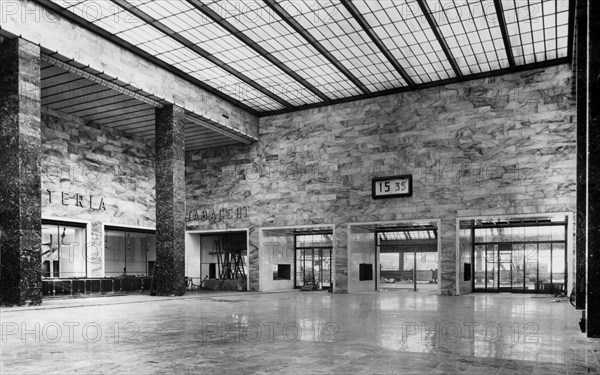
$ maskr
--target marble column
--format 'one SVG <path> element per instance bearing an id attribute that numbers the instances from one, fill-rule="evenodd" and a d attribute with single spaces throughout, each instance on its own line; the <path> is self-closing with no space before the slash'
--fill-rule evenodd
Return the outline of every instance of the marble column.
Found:
<path id="1" fill-rule="evenodd" d="M 587 213 L 588 225 L 587 290 L 587 336 L 596 338 L 600 337 L 600 187 L 600 60 L 600 24 L 598 20 L 600 16 L 600 3 L 596 1 L 588 1 L 588 52 L 587 56 L 588 66 L 588 100 L 587 137 L 588 161 L 587 165 L 588 171 L 588 201 L 588 208 Z"/>
<path id="2" fill-rule="evenodd" d="M 259 275 L 260 261 L 261 256 L 259 246 L 259 232 L 257 227 L 253 226 L 249 231 L 249 242 L 248 240 L 249 246 L 247 250 L 248 260 L 248 268 L 249 284 L 247 290 L 250 291 L 259 291 L 261 286 L 260 285 Z"/>
<path id="3" fill-rule="evenodd" d="M 4 305 L 40 305 L 42 300 L 41 289 L 41 121 L 41 92 L 40 47 L 19 38 L 4 41 L 0 46 L 0 227 L 1 231 L 0 246 L 0 303 Z"/>
<path id="4" fill-rule="evenodd" d="M 155 289 L 157 294 L 165 296 L 185 294 L 185 207 L 186 197 L 185 174 L 184 109 L 176 106 L 167 106 L 161 109 L 156 109 L 155 117 L 156 181 L 156 250 Z"/>
<path id="5" fill-rule="evenodd" d="M 441 243 L 440 265 L 441 269 L 441 275 L 439 281 L 442 295 L 448 295 L 452 296 L 456 295 L 456 279 L 459 275 L 456 274 L 456 263 L 458 262 L 456 250 L 456 222 L 455 220 L 443 218 L 441 222 L 441 226 L 438 230 L 438 236 Z M 451 214 L 455 217 L 455 213 Z"/>
<path id="6" fill-rule="evenodd" d="M 337 224 L 335 227 L 333 235 L 333 267 L 334 272 L 333 276 L 334 280 L 334 286 L 333 293 L 348 293 L 348 229 L 347 225 Z"/>

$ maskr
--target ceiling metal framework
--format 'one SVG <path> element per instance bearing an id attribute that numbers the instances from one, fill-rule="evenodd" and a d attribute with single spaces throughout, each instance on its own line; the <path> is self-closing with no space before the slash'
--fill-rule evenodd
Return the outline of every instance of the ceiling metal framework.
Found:
<path id="1" fill-rule="evenodd" d="M 293 0 L 234 1 L 230 0 L 188 0 L 184 1 L 114 0 L 107 2 L 88 2 L 81 0 L 35 0 L 48 8 L 216 95 L 258 116 L 269 115 L 435 86 L 563 63 L 571 60 L 574 6 L 572 0 L 340 0 L 297 1 Z M 135 22 L 123 22 L 123 13 Z"/>
<path id="2" fill-rule="evenodd" d="M 415 84 L 412 79 L 400 65 L 389 50 L 373 30 L 366 20 L 353 3 L 349 0 L 342 0 L 342 3 L 358 23 L 369 36 L 373 42 L 385 56 L 407 83 L 408 83 L 409 87 L 414 88 Z"/>
<path id="3" fill-rule="evenodd" d="M 240 40 L 248 46 L 264 57 L 270 62 L 286 73 L 324 101 L 328 103 L 331 99 L 306 80 L 291 69 L 261 46 L 255 43 L 247 36 L 230 23 L 224 19 L 216 12 L 198 0 L 188 0 L 188 2 L 194 6 L 204 14 Z"/>
<path id="4" fill-rule="evenodd" d="M 241 72 L 233 68 L 205 50 L 181 35 L 134 6 L 125 0 L 109 0 L 121 7 L 129 12 L 173 39 L 197 54 L 205 58 L 214 64 L 220 67 L 237 78 L 251 86 L 272 99 L 280 103 L 287 108 L 292 108 L 292 105 L 283 99 L 252 80 Z"/>
<path id="5" fill-rule="evenodd" d="M 339 61 L 319 42 L 303 27 L 279 4 L 274 0 L 265 0 L 265 2 L 272 10 L 295 30 L 299 34 L 306 40 L 340 71 L 345 76 L 353 83 L 364 93 L 370 93 L 370 90 Z"/>
<path id="6" fill-rule="evenodd" d="M 41 100 L 43 107 L 74 116 L 101 126 L 106 126 L 149 141 L 155 138 L 155 108 L 164 108 L 168 103 L 164 100 L 131 85 L 108 76 L 91 68 L 77 63 L 63 56 L 43 49 L 41 72 L 42 93 Z M 214 121 L 202 118 L 190 112 L 186 112 L 184 120 L 186 150 L 196 150 L 238 143 L 249 144 L 257 139 L 236 129 Z"/>
<path id="7" fill-rule="evenodd" d="M 501 0 L 494 0 L 494 3 L 500 29 L 501 29 L 504 46 L 508 57 L 510 69 L 515 67 L 515 61 L 510 42 L 506 22 L 502 5 Z"/>
<path id="8" fill-rule="evenodd" d="M 456 76 L 460 79 L 462 75 L 461 71 L 456 62 L 455 58 L 450 51 L 445 39 L 442 36 L 436 21 L 434 19 L 428 6 L 425 2 L 425 0 L 416 0 L 422 12 L 439 43 Z"/>

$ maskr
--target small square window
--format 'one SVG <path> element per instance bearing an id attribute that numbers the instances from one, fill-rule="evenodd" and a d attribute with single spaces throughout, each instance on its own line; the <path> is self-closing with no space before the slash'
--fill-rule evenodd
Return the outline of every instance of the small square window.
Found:
<path id="1" fill-rule="evenodd" d="M 359 281 L 362 281 L 373 280 L 373 265 L 371 264 L 359 264 Z"/>
<path id="2" fill-rule="evenodd" d="M 291 265 L 289 264 L 274 264 L 273 267 L 273 280 L 290 280 L 291 278 Z"/>

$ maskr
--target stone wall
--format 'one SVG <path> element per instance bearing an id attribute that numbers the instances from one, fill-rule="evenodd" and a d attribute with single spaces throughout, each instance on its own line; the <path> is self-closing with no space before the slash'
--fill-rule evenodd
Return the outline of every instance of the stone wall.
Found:
<path id="1" fill-rule="evenodd" d="M 91 238 L 88 238 L 88 256 L 98 260 L 88 276 L 101 276 L 100 256 L 104 245 L 102 225 L 123 225 L 155 228 L 155 200 L 154 147 L 139 139 L 135 139 L 117 130 L 88 123 L 78 118 L 49 109 L 44 108 L 42 114 L 42 218 L 50 218 L 87 221 L 91 223 Z"/>
<path id="2" fill-rule="evenodd" d="M 260 142 L 249 146 L 229 146 L 186 154 L 188 229 L 250 228 L 250 289 L 260 289 L 258 278 L 259 250 L 257 228 L 319 224 L 334 224 L 336 292 L 348 290 L 348 258 L 347 243 L 348 223 L 406 220 L 441 219 L 441 291 L 445 294 L 456 293 L 456 218 L 486 215 L 509 215 L 575 211 L 575 109 L 571 92 L 572 71 L 568 65 L 562 65 L 438 87 L 263 118 L 260 124 Z M 371 199 L 371 179 L 376 176 L 413 174 L 413 197 L 378 200 Z M 229 215 L 236 207 L 248 207 L 248 218 Z"/>

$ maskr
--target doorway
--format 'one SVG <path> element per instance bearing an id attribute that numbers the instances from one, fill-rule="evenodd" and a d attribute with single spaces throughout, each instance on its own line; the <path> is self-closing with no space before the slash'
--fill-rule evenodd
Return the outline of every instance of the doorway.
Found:
<path id="1" fill-rule="evenodd" d="M 295 246 L 295 261 L 296 269 L 294 282 L 295 288 L 310 287 L 314 289 L 330 288 L 332 285 L 332 272 L 331 263 L 332 257 L 331 234 L 325 233 L 323 234 L 318 234 L 296 235 L 294 240 Z"/>
<path id="2" fill-rule="evenodd" d="M 186 238 L 186 274 L 187 286 L 188 290 L 239 291 L 248 291 L 248 235 L 247 230 L 230 230 L 228 231 L 188 231 Z"/>
<path id="3" fill-rule="evenodd" d="M 379 289 L 387 291 L 422 291 L 437 292 L 438 288 L 437 228 L 433 226 L 421 226 L 419 227 L 399 228 L 392 230 L 376 232 L 376 244 L 379 256 Z"/>
<path id="4" fill-rule="evenodd" d="M 567 231 L 566 221 L 537 220 L 532 222 L 520 222 L 488 223 L 472 227 L 474 270 L 473 291 L 525 293 L 560 293 L 565 291 L 567 280 L 567 253 L 566 249 Z"/>

